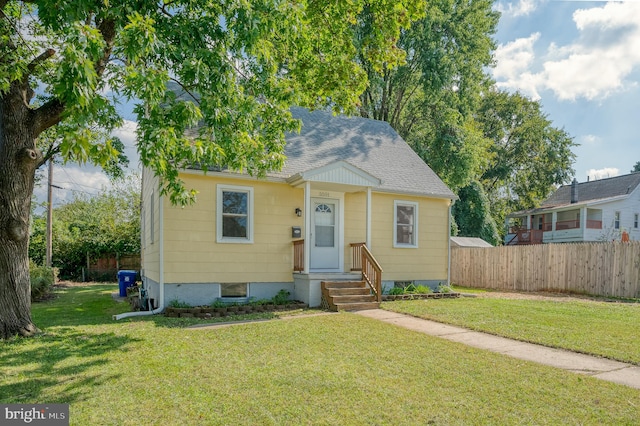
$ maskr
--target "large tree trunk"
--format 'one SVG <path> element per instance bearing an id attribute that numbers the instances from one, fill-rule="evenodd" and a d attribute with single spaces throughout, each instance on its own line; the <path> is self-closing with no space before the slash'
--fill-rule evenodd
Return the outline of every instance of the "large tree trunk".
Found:
<path id="1" fill-rule="evenodd" d="M 29 224 L 31 200 L 34 184 L 35 171 L 41 160 L 41 153 L 35 148 L 35 135 L 34 116 L 28 105 L 31 95 L 27 84 L 13 83 L 8 93 L 0 94 L 0 338 L 6 339 L 17 334 L 28 336 L 38 331 L 31 318 L 30 284 L 28 251 L 29 239 Z"/>

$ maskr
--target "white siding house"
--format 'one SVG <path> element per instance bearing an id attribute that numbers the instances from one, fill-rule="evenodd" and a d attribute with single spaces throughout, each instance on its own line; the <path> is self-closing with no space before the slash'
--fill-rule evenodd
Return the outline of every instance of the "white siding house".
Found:
<path id="1" fill-rule="evenodd" d="M 507 220 L 508 231 L 505 240 L 505 245 L 523 244 L 578 242 L 624 240 L 640 240 L 640 172 L 616 177 L 579 183 L 575 179 L 572 184 L 562 186 L 538 208 L 509 214 Z"/>

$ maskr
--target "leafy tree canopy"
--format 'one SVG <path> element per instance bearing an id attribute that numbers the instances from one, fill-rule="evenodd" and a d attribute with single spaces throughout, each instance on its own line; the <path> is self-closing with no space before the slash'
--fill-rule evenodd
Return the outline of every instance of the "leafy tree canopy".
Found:
<path id="1" fill-rule="evenodd" d="M 401 30 L 424 13 L 425 0 L 355 0 L 332 2 L 321 0 L 275 0 L 167 1 L 125 0 L 114 2 L 90 0 L 0 0 L 0 201 L 0 337 L 34 334 L 37 330 L 30 317 L 28 258 L 29 217 L 35 170 L 49 158 L 59 154 L 65 161 L 90 162 L 110 168 L 123 151 L 109 134 L 122 122 L 117 103 L 135 100 L 138 125 L 137 146 L 141 161 L 161 178 L 163 192 L 175 203 L 189 203 L 196 195 L 184 186 L 177 173 L 180 168 L 193 165 L 226 167 L 260 176 L 283 165 L 284 134 L 300 125 L 289 114 L 290 105 L 352 111 L 367 83 L 367 75 L 357 57 L 364 58 L 372 69 L 380 72 L 404 61 L 405 54 L 397 45 Z M 179 98 L 165 88 L 170 80 L 181 86 L 188 96 Z M 354 34 L 364 25 L 371 30 L 355 41 Z M 198 134 L 184 134 L 198 123 Z M 35 142 L 48 129 L 46 141 Z"/>
<path id="2" fill-rule="evenodd" d="M 543 112 L 539 102 L 533 101 L 518 93 L 512 94 L 503 91 L 491 90 L 484 95 L 476 118 L 482 126 L 484 136 L 493 141 L 490 150 L 490 161 L 479 178 L 491 204 L 491 209 L 496 222 L 502 225 L 507 214 L 514 211 L 536 207 L 556 189 L 557 185 L 568 182 L 574 173 L 572 166 L 575 156 L 571 150 L 575 145 L 572 138 L 564 130 L 554 127 Z"/>
<path id="3" fill-rule="evenodd" d="M 365 66 L 371 83 L 361 97 L 360 112 L 362 116 L 388 121 L 416 151 L 454 191 L 468 184 L 474 179 L 486 162 L 487 152 L 490 141 L 486 140 L 472 115 L 480 101 L 481 94 L 489 88 L 491 82 L 484 69 L 492 64 L 492 52 L 496 45 L 492 38 L 498 22 L 499 14 L 492 10 L 493 2 L 486 0 L 465 1 L 461 0 L 437 0 L 426 4 L 424 17 L 402 32 L 399 44 L 407 53 L 406 64 L 395 69 L 387 69 L 380 75 L 372 64 Z M 359 32 L 359 36 L 366 37 L 367 32 Z M 362 57 L 363 63 L 368 64 L 367 58 Z"/>

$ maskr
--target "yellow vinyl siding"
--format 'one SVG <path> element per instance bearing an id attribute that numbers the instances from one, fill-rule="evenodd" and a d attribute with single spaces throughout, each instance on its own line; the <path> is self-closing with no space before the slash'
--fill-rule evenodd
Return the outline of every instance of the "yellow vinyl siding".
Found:
<path id="1" fill-rule="evenodd" d="M 374 193 L 372 197 L 372 252 L 384 270 L 383 279 L 388 280 L 406 280 L 439 279 L 446 280 L 448 263 L 448 210 L 449 200 L 414 197 L 402 195 Z M 393 248 L 394 206 L 394 200 L 414 202 L 418 203 L 418 235 L 416 248 Z"/>
<path id="2" fill-rule="evenodd" d="M 160 282 L 159 265 L 159 235 L 160 231 L 159 216 L 159 199 L 158 178 L 154 176 L 152 172 L 145 168 L 143 171 L 143 209 L 142 209 L 144 228 L 142 231 L 142 267 L 144 276 L 150 278 L 156 282 Z M 151 240 L 152 234 L 154 238 Z"/>
<path id="3" fill-rule="evenodd" d="M 345 194 L 344 223 L 344 242 L 345 246 L 344 261 L 344 267 L 345 271 L 350 271 L 352 264 L 352 253 L 350 243 L 361 243 L 366 241 L 366 192 L 360 192 L 358 193 L 349 193 Z"/>
<path id="4" fill-rule="evenodd" d="M 303 226 L 303 219 L 295 216 L 295 207 L 302 208 L 303 190 L 294 188 L 287 185 L 263 181 L 183 174 L 186 186 L 199 191 L 197 204 L 182 208 L 165 205 L 165 281 L 178 283 L 243 282 L 292 282 L 293 253 L 291 231 L 292 226 Z M 254 192 L 253 219 L 254 235 L 253 244 L 216 243 L 216 201 L 218 184 L 252 187 Z"/>

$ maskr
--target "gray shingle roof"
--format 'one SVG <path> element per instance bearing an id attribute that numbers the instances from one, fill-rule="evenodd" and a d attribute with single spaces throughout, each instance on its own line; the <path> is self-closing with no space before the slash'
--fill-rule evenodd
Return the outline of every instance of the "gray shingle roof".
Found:
<path id="1" fill-rule="evenodd" d="M 631 193 L 640 183 L 640 172 L 620 176 L 587 182 L 577 183 L 577 202 L 584 202 L 608 199 L 608 198 L 625 195 Z M 571 204 L 571 184 L 561 186 L 555 193 L 542 203 L 541 207 L 544 208 L 554 207 Z"/>
<path id="2" fill-rule="evenodd" d="M 385 122 L 357 117 L 333 116 L 330 112 L 320 111 L 310 112 L 301 108 L 293 108 L 292 113 L 295 118 L 302 120 L 303 124 L 301 134 L 287 134 L 285 153 L 287 157 L 285 166 L 282 171 L 268 174 L 273 177 L 288 178 L 294 175 L 340 161 L 344 161 L 381 180 L 381 185 L 378 189 L 382 191 L 404 193 L 454 199 L 458 198 L 399 135 Z"/>

